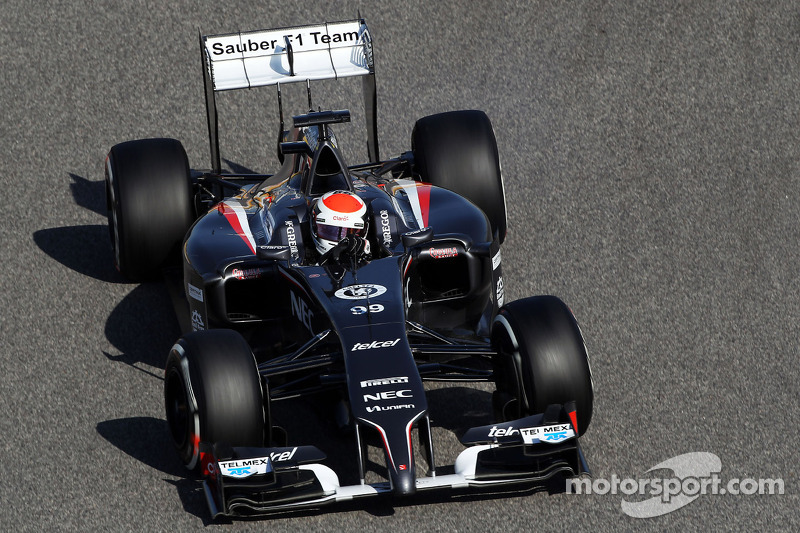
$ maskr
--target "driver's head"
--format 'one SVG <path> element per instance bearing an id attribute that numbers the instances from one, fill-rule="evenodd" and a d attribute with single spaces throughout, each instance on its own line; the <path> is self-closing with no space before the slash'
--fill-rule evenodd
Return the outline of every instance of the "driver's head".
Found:
<path id="1" fill-rule="evenodd" d="M 365 216 L 367 208 L 363 200 L 358 196 L 348 191 L 336 190 L 325 194 L 315 201 L 312 211 L 311 224 L 312 236 L 318 252 L 323 254 L 334 247 L 343 238 L 348 235 L 364 237 L 366 233 Z"/>

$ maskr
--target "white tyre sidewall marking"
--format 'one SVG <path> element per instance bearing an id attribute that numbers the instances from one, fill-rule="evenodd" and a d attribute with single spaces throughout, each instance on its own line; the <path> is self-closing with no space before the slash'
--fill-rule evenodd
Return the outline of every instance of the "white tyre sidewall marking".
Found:
<path id="1" fill-rule="evenodd" d="M 120 243 L 118 221 L 116 207 L 116 197 L 114 187 L 114 182 L 113 173 L 111 165 L 111 157 L 109 157 L 106 162 L 108 181 L 111 204 L 112 223 L 114 238 L 114 248 L 115 260 L 118 268 L 120 265 Z"/>

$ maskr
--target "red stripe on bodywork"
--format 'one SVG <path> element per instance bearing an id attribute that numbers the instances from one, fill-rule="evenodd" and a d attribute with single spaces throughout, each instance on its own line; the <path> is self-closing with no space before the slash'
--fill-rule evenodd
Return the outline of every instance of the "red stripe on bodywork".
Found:
<path id="1" fill-rule="evenodd" d="M 235 211 L 224 203 L 223 203 L 218 206 L 218 211 L 223 214 L 237 235 L 241 237 L 253 254 L 257 252 L 256 251 L 244 231 L 240 223 L 237 215 Z"/>
<path id="2" fill-rule="evenodd" d="M 383 441 L 386 452 L 390 463 L 392 468 L 397 471 L 393 458 L 386 434 L 383 428 L 377 424 L 368 420 L 360 419 L 376 428 L 379 432 Z"/>
<path id="3" fill-rule="evenodd" d="M 428 227 L 429 209 L 430 204 L 431 186 L 429 185 L 420 184 L 417 187 L 419 201 L 423 222 L 423 227 Z"/>

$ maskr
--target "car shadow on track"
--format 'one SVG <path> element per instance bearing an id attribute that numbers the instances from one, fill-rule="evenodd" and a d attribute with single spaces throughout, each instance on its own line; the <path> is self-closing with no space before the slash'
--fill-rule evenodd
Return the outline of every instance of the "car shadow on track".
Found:
<path id="1" fill-rule="evenodd" d="M 115 308 L 106 320 L 105 333 L 108 340 L 120 353 L 103 353 L 111 361 L 124 363 L 161 379 L 161 373 L 169 348 L 180 335 L 180 330 L 164 283 L 155 282 L 136 285 Z M 52 259 L 78 273 L 99 281 L 115 284 L 130 284 L 114 267 L 113 253 L 107 224 L 96 225 L 70 226 L 37 230 L 33 235 L 34 243 Z M 71 172 L 69 188 L 76 205 L 103 216 L 106 216 L 105 181 L 92 181 Z M 153 367 L 150 371 L 141 365 Z"/>
<path id="2" fill-rule="evenodd" d="M 45 253 L 53 259 L 72 270 L 91 278 L 108 283 L 129 283 L 117 271 L 114 267 L 113 254 L 109 238 L 108 226 L 104 225 L 87 225 L 83 226 L 70 226 L 44 229 L 34 232 L 33 237 L 34 243 Z"/>
<path id="3" fill-rule="evenodd" d="M 105 217 L 107 210 L 105 185 L 105 181 L 91 181 L 77 174 L 69 173 L 72 183 L 70 183 L 70 191 L 76 204 Z"/>
<path id="4" fill-rule="evenodd" d="M 162 379 L 163 369 L 170 349 L 181 333 L 164 283 L 147 283 L 136 286 L 112 311 L 106 321 L 105 330 L 106 339 L 121 353 L 115 355 L 104 353 L 109 360 L 125 364 L 142 371 L 142 363 L 157 370 L 158 378 Z"/>
<path id="5" fill-rule="evenodd" d="M 166 421 L 151 417 L 131 417 L 104 421 L 97 424 L 96 428 L 98 433 L 110 443 L 131 457 L 164 474 L 175 477 L 185 477 L 186 473 L 175 455 L 165 452 L 172 452 L 172 445 L 169 438 L 169 432 Z"/>
<path id="6" fill-rule="evenodd" d="M 133 288 L 114 309 L 106 320 L 105 333 L 108 340 L 120 353 L 116 354 L 104 353 L 109 360 L 126 364 L 141 369 L 139 362 L 162 370 L 169 349 L 181 333 L 165 284 L 161 282 L 142 283 Z M 75 226 L 40 230 L 34 233 L 33 238 L 38 247 L 58 262 L 79 273 L 106 283 L 129 283 L 115 270 L 108 240 L 108 227 L 97 225 L 93 226 Z"/>
<path id="7" fill-rule="evenodd" d="M 96 429 L 99 434 L 110 443 L 134 459 L 167 476 L 179 479 L 163 479 L 176 488 L 185 511 L 200 518 L 205 522 L 210 521 L 202 488 L 198 480 L 191 477 L 181 464 L 172 449 L 166 421 L 150 417 L 133 417 L 105 421 L 97 424 Z"/>
<path id="8" fill-rule="evenodd" d="M 105 223 L 96 225 L 68 226 L 37 230 L 33 235 L 34 243 L 50 257 L 70 269 L 91 278 L 110 283 L 128 283 L 114 268 L 113 254 L 108 227 Z M 102 216 L 106 216 L 105 186 L 103 181 L 90 181 L 80 176 L 70 173 L 71 182 L 69 186 L 74 200 L 77 205 Z"/>

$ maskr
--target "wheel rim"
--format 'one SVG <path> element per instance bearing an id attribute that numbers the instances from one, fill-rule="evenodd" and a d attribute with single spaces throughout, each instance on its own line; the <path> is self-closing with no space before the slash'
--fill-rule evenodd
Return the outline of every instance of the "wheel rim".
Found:
<path id="1" fill-rule="evenodd" d="M 189 441 L 189 435 L 191 426 L 190 421 L 191 416 L 188 399 L 182 379 L 178 370 L 173 368 L 166 377 L 165 390 L 166 416 L 172 439 L 177 448 L 183 452 Z"/>

